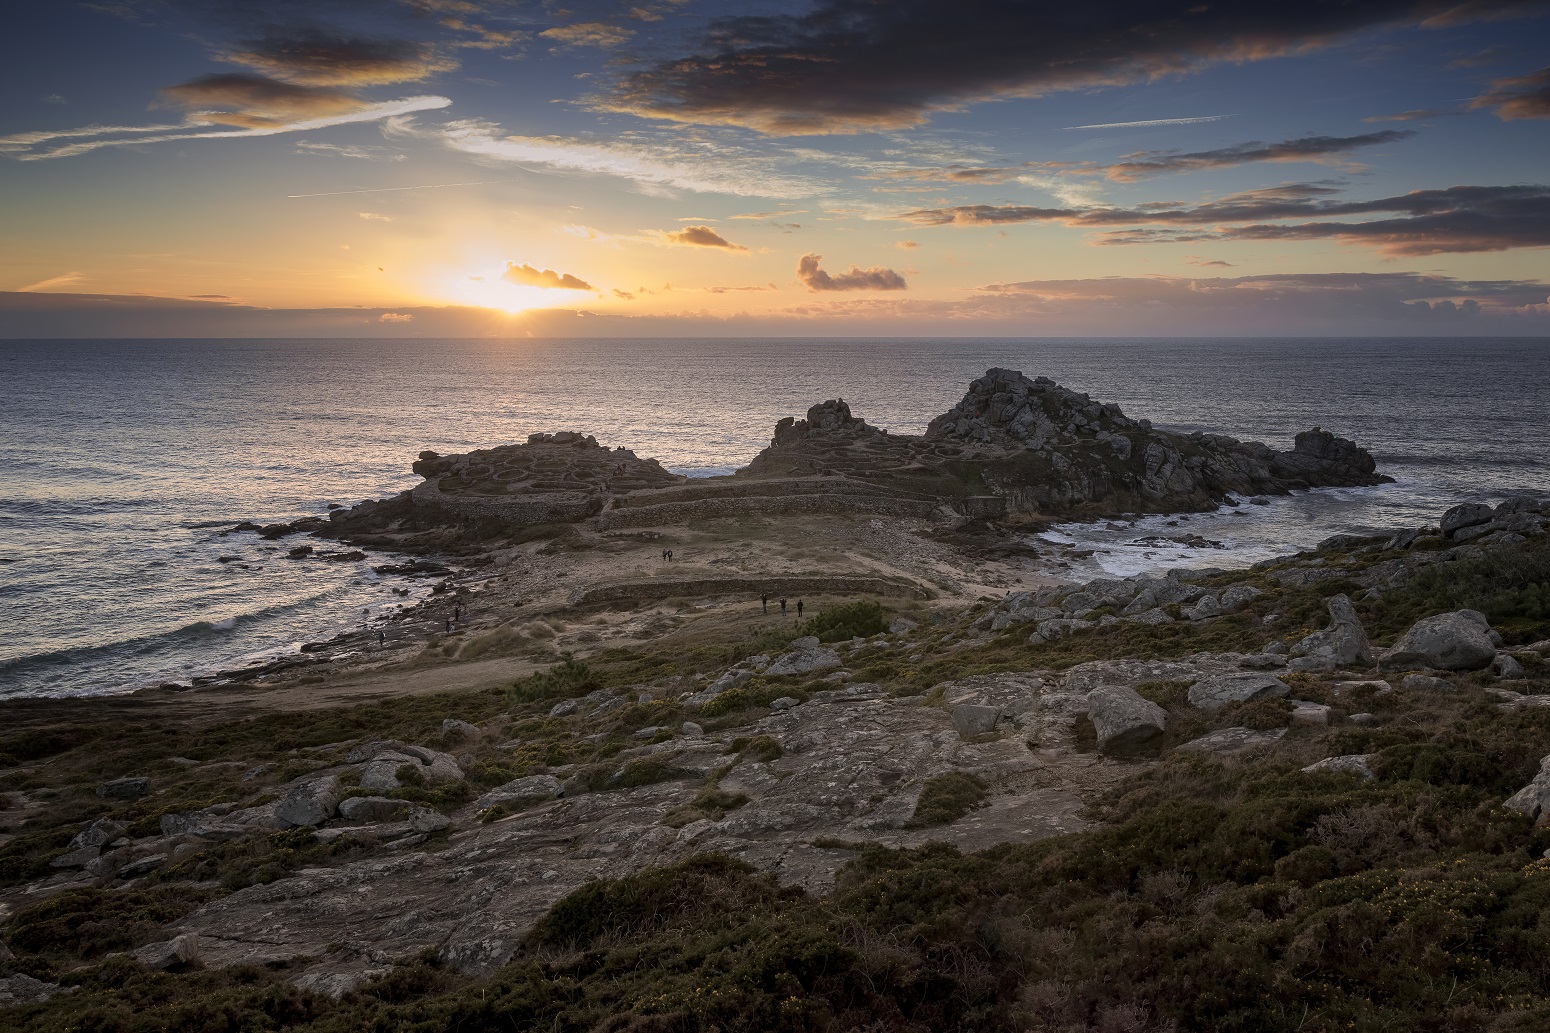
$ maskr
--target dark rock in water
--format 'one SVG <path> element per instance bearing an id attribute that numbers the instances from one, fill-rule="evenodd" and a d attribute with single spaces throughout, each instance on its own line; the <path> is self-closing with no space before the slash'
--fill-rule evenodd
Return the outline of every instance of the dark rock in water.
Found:
<path id="1" fill-rule="evenodd" d="M 297 528 L 290 523 L 277 523 L 264 526 L 258 530 L 260 537 L 270 541 L 297 533 Z"/>
<path id="2" fill-rule="evenodd" d="M 1149 548 L 1181 547 L 1199 549 L 1226 550 L 1227 546 L 1223 543 L 1196 535 L 1178 535 L 1174 536 L 1148 536 L 1123 543 L 1127 546 Z"/>
<path id="3" fill-rule="evenodd" d="M 149 780 L 144 777 L 132 776 L 114 779 L 99 785 L 96 789 L 96 793 L 99 797 L 110 799 L 130 800 L 146 795 L 149 791 Z"/>
<path id="4" fill-rule="evenodd" d="M 287 553 L 289 559 L 301 559 L 311 554 L 314 550 L 313 546 L 307 545 L 293 548 Z"/>

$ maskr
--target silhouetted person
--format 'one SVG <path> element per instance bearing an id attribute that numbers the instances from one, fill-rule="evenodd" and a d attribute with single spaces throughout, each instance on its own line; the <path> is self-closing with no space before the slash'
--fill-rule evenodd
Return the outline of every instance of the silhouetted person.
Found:
<path id="1" fill-rule="evenodd" d="M 803 601 L 799 599 L 796 603 L 797 614 L 800 620 L 803 613 L 804 607 Z"/>
<path id="2" fill-rule="evenodd" d="M 780 609 L 782 614 L 785 614 L 787 611 L 787 601 L 783 596 L 779 601 Z"/>
<path id="3" fill-rule="evenodd" d="M 385 646 L 385 632 L 379 629 L 379 647 Z"/>
<path id="4" fill-rule="evenodd" d="M 452 630 L 452 620 L 450 617 L 446 619 L 446 633 L 450 634 Z"/>
<path id="5" fill-rule="evenodd" d="M 767 594 L 761 595 L 761 602 L 762 610 L 766 615 L 768 612 L 768 598 Z"/>

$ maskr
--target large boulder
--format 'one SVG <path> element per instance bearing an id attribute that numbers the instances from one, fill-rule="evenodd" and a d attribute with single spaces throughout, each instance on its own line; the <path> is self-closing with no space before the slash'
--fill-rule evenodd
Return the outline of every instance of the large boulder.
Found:
<path id="1" fill-rule="evenodd" d="M 1088 694 L 1088 713 L 1096 732 L 1099 751 L 1109 756 L 1130 757 L 1152 753 L 1158 746 L 1167 726 L 1167 715 L 1164 709 L 1126 686 L 1101 686 Z"/>
<path id="2" fill-rule="evenodd" d="M 1376 758 L 1377 754 L 1362 754 L 1358 755 L 1346 755 L 1331 757 L 1303 767 L 1302 771 L 1308 773 L 1332 772 L 1354 774 L 1365 780 L 1371 780 L 1376 776 L 1371 766 Z"/>
<path id="3" fill-rule="evenodd" d="M 1541 759 L 1539 772 L 1534 779 L 1505 802 L 1506 807 L 1524 814 L 1538 825 L 1550 825 L 1550 754 Z"/>
<path id="4" fill-rule="evenodd" d="M 542 802 L 561 795 L 562 785 L 559 779 L 552 775 L 541 774 L 519 778 L 490 790 L 475 801 L 477 807 L 486 808 L 501 804 L 513 803 L 517 804 Z"/>
<path id="5" fill-rule="evenodd" d="M 1382 657 L 1381 664 L 1385 669 L 1396 670 L 1427 668 L 1446 670 L 1478 670 L 1489 666 L 1496 657 L 1496 646 L 1491 637 L 1490 625 L 1484 615 L 1475 610 L 1461 610 L 1427 617 L 1415 623 L 1396 644 Z"/>
<path id="6" fill-rule="evenodd" d="M 417 775 L 419 783 L 431 785 L 460 781 L 465 777 L 456 759 L 447 754 L 417 746 L 394 743 L 377 744 L 383 748 L 371 751 L 369 760 L 363 769 L 360 784 L 362 788 L 376 792 L 386 792 L 403 787 L 406 775 L 409 782 L 414 782 Z"/>
<path id="7" fill-rule="evenodd" d="M 1289 696 L 1290 687 L 1279 679 L 1267 673 L 1254 672 L 1225 674 L 1203 679 L 1194 683 L 1188 691 L 1188 702 L 1201 710 L 1214 711 L 1230 703 Z"/>
<path id="8" fill-rule="evenodd" d="M 274 813 L 275 822 L 281 829 L 286 828 L 317 825 L 335 816 L 342 794 L 341 783 L 337 777 L 327 776 L 295 783 L 276 805 Z"/>
<path id="9" fill-rule="evenodd" d="M 952 707 L 951 716 L 954 727 L 962 736 L 969 737 L 986 734 L 994 731 L 1002 715 L 1001 707 L 965 703 L 961 703 Z"/>
<path id="10" fill-rule="evenodd" d="M 146 795 L 149 791 L 149 779 L 138 776 L 130 776 L 110 780 L 99 785 L 96 789 L 96 794 L 104 799 L 131 800 Z"/>
<path id="11" fill-rule="evenodd" d="M 815 638 L 796 640 L 792 645 L 799 646 L 776 659 L 763 673 L 768 676 L 795 675 L 808 674 L 842 667 L 842 659 L 833 650 L 820 646 Z"/>
<path id="12" fill-rule="evenodd" d="M 1356 665 L 1366 667 L 1373 663 L 1373 654 L 1369 640 L 1348 596 L 1341 594 L 1330 599 L 1328 605 L 1330 623 L 1325 629 L 1314 632 L 1301 640 L 1291 650 L 1292 656 L 1311 662 L 1298 667 L 1331 669 Z"/>
<path id="13" fill-rule="evenodd" d="M 1467 503 L 1452 507 L 1443 514 L 1440 525 L 1443 533 L 1448 536 L 1454 536 L 1459 530 L 1489 522 L 1496 514 L 1492 506 L 1475 503 Z"/>

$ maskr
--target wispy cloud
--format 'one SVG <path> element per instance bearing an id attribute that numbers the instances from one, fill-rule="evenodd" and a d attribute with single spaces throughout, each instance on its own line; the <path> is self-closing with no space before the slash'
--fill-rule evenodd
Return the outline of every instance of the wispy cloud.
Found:
<path id="1" fill-rule="evenodd" d="M 542 37 L 553 40 L 564 46 L 610 48 L 622 45 L 634 36 L 633 30 L 601 22 L 592 21 L 551 28 L 538 33 Z"/>
<path id="2" fill-rule="evenodd" d="M 50 277 L 24 286 L 13 288 L 17 292 L 44 292 L 63 287 L 79 284 L 85 277 L 81 273 L 72 271 Z"/>
<path id="3" fill-rule="evenodd" d="M 1490 91 L 1476 98 L 1471 104 L 1471 108 L 1491 108 L 1501 120 L 1538 119 L 1550 118 L 1550 65 L 1528 74 L 1495 80 Z"/>
<path id="4" fill-rule="evenodd" d="M 181 124 L 132 127 L 95 125 L 69 130 L 32 132 L 0 137 L 0 152 L 21 160 L 39 160 L 68 157 L 110 147 L 136 146 L 179 141 L 263 137 L 295 132 L 317 130 L 345 124 L 376 121 L 411 113 L 444 108 L 452 104 L 448 98 L 437 96 L 419 96 L 378 103 L 335 115 L 308 118 L 286 124 L 227 129 L 208 129 L 210 121 L 195 117 Z M 67 139 L 78 141 L 58 146 L 43 146 Z"/>
<path id="5" fill-rule="evenodd" d="M 1224 114 L 1207 116 L 1156 119 L 1122 122 L 1090 124 L 1062 127 L 1066 130 L 1099 130 L 1129 128 L 1146 128 L 1166 126 L 1176 126 L 1219 121 L 1233 116 Z"/>
<path id="6" fill-rule="evenodd" d="M 671 143 L 615 137 L 599 140 L 565 137 L 533 137 L 506 134 L 497 124 L 482 120 L 459 120 L 417 133 L 438 138 L 451 148 L 487 161 L 516 165 L 532 171 L 569 172 L 609 176 L 628 180 L 649 191 L 681 190 L 755 197 L 799 197 L 817 194 L 822 188 L 815 182 L 780 172 L 776 159 L 735 147 L 691 140 Z"/>

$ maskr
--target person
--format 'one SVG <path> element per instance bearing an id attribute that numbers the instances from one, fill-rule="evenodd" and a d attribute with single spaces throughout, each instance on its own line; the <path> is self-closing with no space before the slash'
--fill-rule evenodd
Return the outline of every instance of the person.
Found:
<path id="1" fill-rule="evenodd" d="M 450 617 L 446 619 L 446 633 L 450 634 L 452 630 L 452 621 Z"/>
<path id="2" fill-rule="evenodd" d="M 780 609 L 782 614 L 785 614 L 787 611 L 787 600 L 782 596 L 779 601 Z"/>
<path id="3" fill-rule="evenodd" d="M 803 614 L 804 606 L 803 601 L 800 598 L 796 603 L 797 614 L 800 620 Z"/>
<path id="4" fill-rule="evenodd" d="M 761 594 L 761 600 L 762 612 L 766 614 L 768 613 L 768 594 Z"/>
<path id="5" fill-rule="evenodd" d="M 385 632 L 379 628 L 379 647 L 385 646 Z"/>

